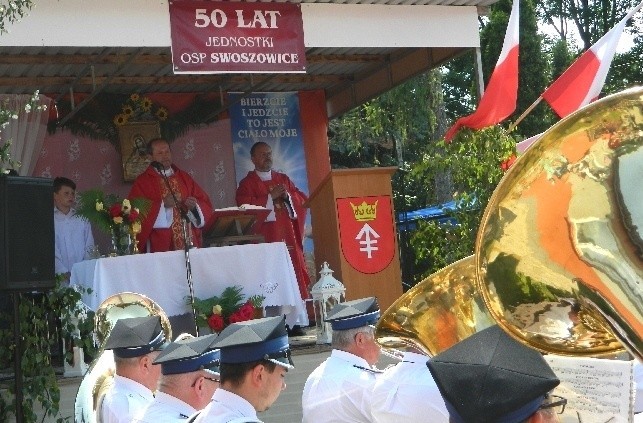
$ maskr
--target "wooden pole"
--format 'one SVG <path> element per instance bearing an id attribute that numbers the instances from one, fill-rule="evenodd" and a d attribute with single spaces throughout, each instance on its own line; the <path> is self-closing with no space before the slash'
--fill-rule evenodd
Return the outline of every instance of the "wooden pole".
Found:
<path id="1" fill-rule="evenodd" d="M 539 96 L 522 114 L 518 117 L 516 121 L 509 126 L 508 131 L 508 132 L 512 132 L 515 128 L 543 99 L 542 96 Z"/>

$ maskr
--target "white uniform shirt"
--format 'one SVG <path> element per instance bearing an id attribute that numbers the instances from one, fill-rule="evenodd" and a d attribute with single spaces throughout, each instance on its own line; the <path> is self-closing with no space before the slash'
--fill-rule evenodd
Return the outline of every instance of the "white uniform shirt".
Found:
<path id="1" fill-rule="evenodd" d="M 62 273 L 70 272 L 73 264 L 83 261 L 88 255 L 88 249 L 94 246 L 94 240 L 89 222 L 75 215 L 72 208 L 68 214 L 63 213 L 54 206 L 55 253 L 55 273 Z"/>
<path id="2" fill-rule="evenodd" d="M 641 416 L 639 420 L 643 422 L 643 364 L 635 359 L 633 363 L 633 374 L 634 382 L 635 400 L 633 409 L 635 413 L 641 413 Z"/>
<path id="3" fill-rule="evenodd" d="M 408 352 L 404 354 L 403 361 L 394 366 L 387 369 L 376 380 L 371 398 L 373 422 L 380 423 L 398 423 L 402 422 L 425 423 L 449 423 L 449 415 L 440 392 L 426 365 L 428 357 L 421 354 Z"/>
<path id="4" fill-rule="evenodd" d="M 241 397 L 220 387 L 213 394 L 212 402 L 202 410 L 194 421 L 194 423 L 229 423 L 254 422 L 261 423 L 256 414 L 256 410 L 248 401 Z"/>
<path id="5" fill-rule="evenodd" d="M 110 390 L 106 393 L 99 411 L 100 415 L 99 423 L 131 423 L 134 416 L 149 405 L 154 399 L 153 392 L 143 385 L 131 379 L 117 375 L 114 375 L 114 383 Z"/>
<path id="6" fill-rule="evenodd" d="M 303 416 L 303 423 L 372 422 L 371 411 L 371 392 L 377 377 L 382 373 L 378 370 L 368 370 L 372 367 L 363 359 L 350 353 L 339 350 L 333 350 L 330 357 L 314 370 L 306 381 L 302 396 Z"/>
<path id="7" fill-rule="evenodd" d="M 136 423 L 161 423 L 184 422 L 193 414 L 198 410 L 183 401 L 169 394 L 159 391 L 150 405 L 146 409 L 137 412 L 133 422 Z"/>

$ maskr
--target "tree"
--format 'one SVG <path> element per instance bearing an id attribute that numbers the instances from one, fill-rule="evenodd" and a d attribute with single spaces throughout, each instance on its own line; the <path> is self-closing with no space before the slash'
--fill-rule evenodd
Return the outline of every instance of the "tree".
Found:
<path id="1" fill-rule="evenodd" d="M 34 4 L 32 0 L 12 0 L 0 2 L 0 34 L 8 32 L 6 25 L 15 23 L 28 14 L 26 13 L 33 8 Z"/>
<path id="2" fill-rule="evenodd" d="M 496 186 L 502 177 L 511 160 L 515 158 L 515 140 L 499 126 L 494 126 L 478 131 L 464 129 L 459 132 L 451 143 L 438 142 L 435 150 L 413 166 L 412 174 L 424 181 L 425 186 L 433 186 L 436 176 L 447 170 L 451 176 L 455 193 L 453 197 L 457 205 L 456 210 L 448 213 L 457 223 L 420 222 L 419 227 L 411 239 L 420 272 L 416 277 L 416 281 L 452 263 L 473 253 L 476 235 L 483 212 Z"/>
<path id="3" fill-rule="evenodd" d="M 329 133 L 331 164 L 335 168 L 346 167 L 399 166 L 402 171 L 394 175 L 395 206 L 398 211 L 425 206 L 429 193 L 416 190 L 412 182 L 407 184 L 404 180 L 403 174 L 408 167 L 407 160 L 420 156 L 438 125 L 436 111 L 441 100 L 438 72 L 429 72 L 418 76 L 370 101 L 348 112 L 342 116 L 330 122 Z"/>

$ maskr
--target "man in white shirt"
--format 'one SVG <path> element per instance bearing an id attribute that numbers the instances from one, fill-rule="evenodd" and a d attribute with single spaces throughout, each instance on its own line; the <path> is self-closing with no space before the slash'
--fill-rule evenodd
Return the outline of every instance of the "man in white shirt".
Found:
<path id="1" fill-rule="evenodd" d="M 360 422 L 369 423 L 373 421 L 371 413 L 371 392 L 377 378 L 382 372 L 374 367 L 379 358 L 380 348 L 375 339 L 373 326 L 381 316 L 376 297 L 370 297 L 338 304 L 330 311 L 326 321 L 330 322 L 333 330 L 331 356 L 313 371 L 306 381 L 302 397 L 303 415 L 303 423 Z"/>
<path id="2" fill-rule="evenodd" d="M 99 402 L 97 409 L 97 423 L 130 423 L 135 415 L 153 401 L 154 397 L 153 393 L 157 386 L 161 371 L 161 366 L 153 363 L 161 351 L 166 345 L 166 341 L 159 316 L 142 317 L 121 319 L 116 322 L 105 344 L 105 350 L 113 350 L 116 370 L 112 387 Z"/>
<path id="3" fill-rule="evenodd" d="M 209 404 L 215 391 L 219 386 L 219 379 L 220 351 L 211 347 L 216 338 L 216 334 L 196 337 L 190 337 L 172 342 L 160 354 L 153 363 L 161 365 L 161 375 L 159 383 L 159 388 L 152 403 L 145 409 L 141 411 L 133 421 L 137 423 L 159 423 L 184 422 L 189 416 L 202 409 Z"/>
<path id="4" fill-rule="evenodd" d="M 76 215 L 72 207 L 75 201 L 75 195 L 76 185 L 72 180 L 65 177 L 56 177 L 54 181 L 54 218 L 55 240 L 55 274 L 62 274 L 64 279 L 68 282 L 72 265 L 87 258 L 89 249 L 95 245 L 91 227 L 88 221 Z"/>
<path id="5" fill-rule="evenodd" d="M 429 358 L 418 350 L 405 351 L 401 362 L 387 369 L 378 377 L 373 389 L 371 400 L 372 405 L 371 409 L 374 423 L 397 423 L 402 422 L 425 423 L 449 423 L 449 414 L 439 390 L 426 365 Z"/>
<path id="6" fill-rule="evenodd" d="M 264 411 L 270 407 L 286 387 L 284 379 L 288 370 L 294 368 L 290 355 L 287 331 L 282 317 L 269 317 L 231 324 L 225 328 L 212 346 L 221 350 L 221 386 L 215 392 L 211 403 L 196 416 L 194 423 L 237 423 L 256 422 L 261 423 L 256 413 Z"/>

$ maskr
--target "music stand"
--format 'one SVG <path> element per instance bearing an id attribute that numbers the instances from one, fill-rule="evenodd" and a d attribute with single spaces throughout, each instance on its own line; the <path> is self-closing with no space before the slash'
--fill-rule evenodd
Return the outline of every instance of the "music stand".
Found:
<path id="1" fill-rule="evenodd" d="M 247 209 L 239 207 L 232 207 L 234 208 L 219 209 L 214 210 L 208 225 L 209 229 L 204 233 L 204 244 L 212 246 L 223 246 L 236 245 L 250 243 L 260 243 L 265 242 L 263 235 L 257 233 L 258 228 L 261 226 L 270 212 L 268 208 L 251 208 Z"/>

